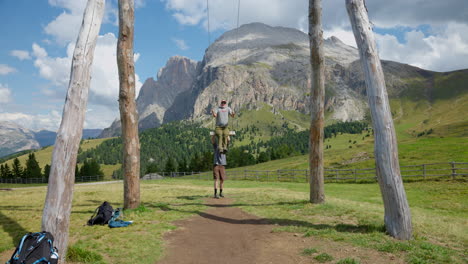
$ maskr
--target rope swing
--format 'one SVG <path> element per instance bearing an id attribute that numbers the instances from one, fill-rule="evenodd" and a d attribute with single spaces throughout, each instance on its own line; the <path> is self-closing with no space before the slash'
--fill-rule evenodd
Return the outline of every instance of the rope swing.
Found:
<path id="1" fill-rule="evenodd" d="M 236 22 L 235 41 L 235 53 L 233 57 L 233 65 L 237 63 L 238 55 L 238 34 L 240 15 L 240 0 L 238 0 L 237 3 L 237 18 Z M 211 39 L 210 22 L 209 1 L 210 0 L 206 0 L 207 20 L 208 40 L 208 46 L 212 45 L 211 44 Z M 233 131 L 229 131 L 229 136 L 235 136 L 236 134 L 235 130 Z M 214 136 L 216 132 L 212 131 L 210 131 L 210 136 Z M 215 121 L 213 118 L 213 129 L 214 131 L 215 125 Z M 238 121 L 236 120 L 237 121 L 237 125 L 238 125 Z"/>

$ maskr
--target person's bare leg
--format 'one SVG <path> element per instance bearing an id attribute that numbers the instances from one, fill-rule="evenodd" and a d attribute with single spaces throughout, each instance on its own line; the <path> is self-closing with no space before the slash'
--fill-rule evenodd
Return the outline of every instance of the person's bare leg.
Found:
<path id="1" fill-rule="evenodd" d="M 220 190 L 219 195 L 220 197 L 224 197 L 223 192 L 223 186 L 224 180 L 222 179 L 220 179 L 220 183 L 219 186 Z"/>
<path id="2" fill-rule="evenodd" d="M 219 198 L 218 194 L 217 193 L 218 177 L 214 176 L 215 177 L 214 180 L 214 198 Z M 214 169 L 213 167 L 214 173 L 220 173 L 215 171 L 216 170 L 216 166 Z"/>

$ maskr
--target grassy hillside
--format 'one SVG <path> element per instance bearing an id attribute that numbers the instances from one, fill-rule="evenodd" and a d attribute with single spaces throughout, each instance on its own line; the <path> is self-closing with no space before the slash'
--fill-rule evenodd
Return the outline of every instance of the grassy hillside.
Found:
<path id="1" fill-rule="evenodd" d="M 40 167 L 43 168 L 46 164 L 50 164 L 51 158 L 52 156 L 53 146 L 48 146 L 34 152 L 36 159 L 38 162 Z M 90 139 L 88 140 L 82 140 L 80 145 L 81 151 L 85 151 L 89 149 L 94 148 L 100 144 L 107 139 Z M 102 168 L 106 176 L 107 175 L 111 175 L 114 170 L 116 166 L 103 165 Z M 24 167 L 28 158 L 28 154 L 25 154 L 18 157 L 19 160 L 24 169 Z M 11 168 L 13 162 L 13 158 L 1 164 L 7 163 Z"/>
<path id="2" fill-rule="evenodd" d="M 336 258 L 343 248 L 355 247 L 370 254 L 381 253 L 396 261 L 415 264 L 432 263 L 466 263 L 466 244 L 468 240 L 466 221 L 468 215 L 466 203 L 466 183 L 453 181 L 408 183 L 405 187 L 411 209 L 414 232 L 414 239 L 410 241 L 401 241 L 390 238 L 383 230 L 383 206 L 378 184 L 325 184 L 326 203 L 319 205 L 308 204 L 308 185 L 303 183 L 264 183 L 240 181 L 228 181 L 225 190 L 227 197 L 234 200 L 232 205 L 264 219 L 277 227 L 272 232 L 285 232 L 303 239 L 303 248 L 297 248 L 297 254 L 301 254 L 304 249 L 314 246 L 320 253 L 325 252 Z M 110 229 L 104 226 L 85 226 L 86 222 L 100 203 L 105 200 L 111 203 L 113 207 L 122 207 L 123 188 L 122 183 L 102 185 L 77 185 L 74 192 L 73 209 L 70 219 L 70 233 L 68 263 L 155 263 L 165 254 L 163 234 L 176 228 L 174 221 L 197 215 L 204 216 L 202 212 L 210 207 L 203 205 L 212 194 L 212 181 L 167 179 L 160 181 L 143 181 L 141 185 L 142 206 L 138 209 L 125 211 L 125 219 L 135 221 L 130 227 Z M 43 203 L 46 192 L 45 186 L 0 192 L 0 203 L 2 207 L 0 214 L 0 262 L 4 263 L 11 255 L 21 236 L 27 232 L 37 232 L 40 228 Z M 346 255 L 368 263 L 354 250 L 350 250 Z M 313 245 L 309 244 L 310 237 L 321 243 Z"/>
<path id="3" fill-rule="evenodd" d="M 458 161 L 463 162 L 468 160 L 468 90 L 466 84 L 468 80 L 467 71 L 456 71 L 448 73 L 433 73 L 430 78 L 415 77 L 403 80 L 411 87 L 402 92 L 399 97 L 390 99 L 391 109 L 394 120 L 399 148 L 400 165 L 409 165 L 426 163 Z M 259 109 L 254 110 L 242 109 L 238 110 L 238 116 L 231 121 L 231 128 L 239 133 L 232 140 L 234 147 L 251 146 L 261 142 L 265 142 L 273 137 L 283 135 L 289 130 L 304 131 L 309 127 L 310 116 L 298 112 L 277 110 L 265 104 Z M 373 137 L 365 132 L 360 135 L 341 134 L 326 140 L 325 145 L 329 147 L 325 151 L 325 167 L 358 168 L 374 167 L 373 144 Z M 149 142 L 143 143 L 151 147 L 162 144 L 160 150 L 152 150 L 144 155 L 144 159 L 156 159 L 159 168 L 163 169 L 166 158 L 180 156 L 188 162 L 194 151 L 209 150 L 209 136 L 195 134 L 162 136 L 157 133 L 165 131 L 156 129 L 144 133 L 142 140 L 149 137 Z M 247 167 L 254 169 L 307 169 L 307 156 L 298 156 L 279 161 L 263 163 Z M 52 152 L 52 147 L 47 147 L 35 152 L 36 157 L 41 167 L 50 163 Z M 107 139 L 83 140 L 81 147 L 83 152 L 98 146 Z M 120 165 L 114 161 L 102 166 L 107 179 Z M 210 130 L 214 128 L 214 121 L 210 119 L 202 125 Z M 114 157 L 120 157 L 120 151 L 117 147 L 111 151 Z M 23 165 L 27 158 L 27 154 L 18 157 Z M 180 148 L 183 144 L 189 149 L 180 155 Z M 179 148 L 177 153 L 171 152 L 171 148 Z M 192 137 L 192 142 L 184 142 L 188 137 Z M 175 137 L 174 143 L 169 142 L 171 137 Z M 191 150 L 190 145 L 199 146 Z M 259 153 L 252 153 L 255 157 Z M 328 125 L 334 122 L 327 121 Z M 6 162 L 12 164 L 12 160 Z"/>

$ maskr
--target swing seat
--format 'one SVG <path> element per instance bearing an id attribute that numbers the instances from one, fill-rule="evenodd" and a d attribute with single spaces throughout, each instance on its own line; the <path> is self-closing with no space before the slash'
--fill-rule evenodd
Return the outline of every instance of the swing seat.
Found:
<path id="1" fill-rule="evenodd" d="M 234 131 L 229 131 L 229 136 L 235 136 L 236 134 L 236 132 Z M 210 136 L 214 136 L 215 134 L 215 132 L 214 131 L 210 131 Z"/>

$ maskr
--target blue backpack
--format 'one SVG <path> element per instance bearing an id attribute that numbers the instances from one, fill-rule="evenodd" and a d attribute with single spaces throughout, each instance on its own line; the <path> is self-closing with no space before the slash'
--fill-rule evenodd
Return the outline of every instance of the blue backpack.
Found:
<path id="1" fill-rule="evenodd" d="M 114 213 L 110 221 L 109 219 L 108 226 L 111 228 L 126 227 L 131 224 L 134 222 L 132 221 L 124 221 L 120 219 L 122 215 L 121 214 L 121 209 L 119 208 L 112 212 Z"/>
<path id="2" fill-rule="evenodd" d="M 57 264 L 58 260 L 58 256 L 57 249 L 53 247 L 53 243 L 54 239 L 51 233 L 44 231 L 43 232 L 29 233 L 23 236 L 21 240 L 19 245 L 14 252 L 10 260 L 5 263 L 8 264 L 37 264 L 35 263 Z"/>

